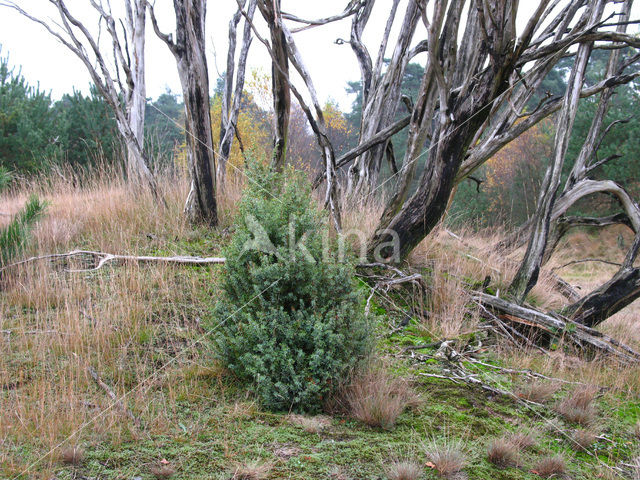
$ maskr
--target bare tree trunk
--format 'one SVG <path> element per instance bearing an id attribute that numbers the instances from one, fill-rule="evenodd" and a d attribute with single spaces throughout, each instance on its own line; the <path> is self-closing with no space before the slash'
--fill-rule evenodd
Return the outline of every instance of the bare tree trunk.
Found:
<path id="1" fill-rule="evenodd" d="M 145 64 L 145 48 L 146 0 L 135 0 L 133 7 L 128 0 L 126 4 L 128 42 L 131 46 L 131 59 L 130 74 L 133 85 L 129 85 L 126 100 L 126 106 L 132 133 L 141 148 L 144 144 L 144 132 L 146 97 Z M 136 165 L 147 163 L 137 158 L 136 148 L 129 148 L 129 169 L 137 172 L 141 169 Z"/>
<path id="2" fill-rule="evenodd" d="M 272 160 L 273 167 L 280 172 L 283 168 L 286 160 L 287 140 L 291 104 L 289 79 L 289 66 L 285 34 L 283 30 L 282 15 L 280 7 L 280 0 L 258 0 L 258 7 L 269 27 L 271 38 L 272 66 L 272 89 L 275 119 L 275 127 L 274 148 Z"/>
<path id="3" fill-rule="evenodd" d="M 235 89 L 233 85 L 235 66 L 235 57 L 237 29 L 242 13 L 243 3 L 230 22 L 229 29 L 229 45 L 223 92 L 218 160 L 217 165 L 218 169 L 217 174 L 222 189 L 226 175 L 226 168 L 231 150 L 241 103 L 245 79 L 245 75 L 248 52 L 251 44 L 251 26 L 248 20 L 245 23 L 242 40 L 242 45 L 238 61 Z M 256 8 L 256 0 L 250 0 L 247 12 L 248 19 L 252 19 Z"/>
<path id="4" fill-rule="evenodd" d="M 176 38 L 175 43 L 170 37 L 160 31 L 152 6 L 148 3 L 155 32 L 167 45 L 176 59 L 178 71 L 183 91 L 188 164 L 191 175 L 191 185 L 185 206 L 185 213 L 192 223 L 203 223 L 214 227 L 218 222 L 216 196 L 215 161 L 211 125 L 208 71 L 206 59 L 205 19 L 206 15 L 206 0 L 173 0 L 176 19 Z"/>
<path id="5" fill-rule="evenodd" d="M 567 91 L 564 97 L 562 110 L 556 124 L 554 154 L 551 166 L 547 170 L 539 197 L 532 233 L 529 240 L 528 247 L 520 267 L 509 287 L 509 294 L 516 298 L 518 302 L 522 303 L 527 294 L 536 284 L 546 248 L 550 226 L 550 221 L 560 183 L 563 165 L 577 110 L 587 65 L 592 49 L 593 43 L 589 42 L 580 44 L 568 83 Z M 600 0 L 596 3 L 591 5 L 590 24 L 598 23 L 604 9 L 604 1 Z"/>
<path id="6" fill-rule="evenodd" d="M 382 39 L 376 62 L 374 66 L 368 51 L 362 42 L 362 35 L 376 0 L 370 0 L 363 2 L 352 23 L 350 44 L 359 62 L 363 86 L 363 101 L 359 143 L 365 144 L 393 123 L 401 101 L 401 85 L 408 63 L 422 48 L 409 50 L 420 16 L 420 3 L 416 1 L 409 2 L 394 50 L 387 69 L 383 72 L 384 57 L 399 1 L 394 0 L 390 12 Z M 383 142 L 367 150 L 355 159 L 348 172 L 347 194 L 354 198 L 362 198 L 375 188 L 388 143 Z"/>
<path id="7" fill-rule="evenodd" d="M 417 146 L 424 131 L 431 128 L 433 146 L 429 151 L 418 189 L 414 195 L 399 208 L 400 200 L 394 196 L 388 204 L 368 248 L 369 255 L 379 261 L 405 258 L 441 219 L 449 202 L 459 168 L 477 131 L 489 116 L 490 110 L 487 105 L 503 92 L 513 68 L 512 45 L 515 28 L 511 2 L 497 2 L 487 5 L 473 2 L 482 18 L 487 12 L 485 8 L 492 10 L 491 14 L 496 22 L 489 28 L 482 19 L 477 19 L 484 27 L 477 29 L 478 38 L 468 38 L 476 47 L 471 55 L 466 59 L 469 63 L 456 62 L 457 49 L 456 42 L 449 40 L 441 44 L 450 48 L 438 51 L 438 44 L 433 42 L 445 31 L 455 39 L 460 12 L 454 2 L 449 10 L 449 18 L 445 20 L 446 2 L 440 2 L 436 6 L 430 22 L 425 19 L 429 33 L 429 62 L 424 74 L 432 77 L 423 79 L 420 95 L 428 98 L 428 91 L 435 82 L 439 113 L 435 128 L 431 126 L 433 121 L 430 115 L 419 114 L 422 108 L 415 112 L 409 129 L 416 138 L 410 138 L 408 153 L 414 156 L 405 158 L 404 170 L 409 163 L 417 161 L 419 156 Z M 462 85 L 453 85 L 454 79 L 464 77 L 456 74 L 455 69 L 469 69 Z M 472 21 L 467 26 L 467 32 L 475 27 Z M 486 59 L 488 66 L 483 68 Z"/>

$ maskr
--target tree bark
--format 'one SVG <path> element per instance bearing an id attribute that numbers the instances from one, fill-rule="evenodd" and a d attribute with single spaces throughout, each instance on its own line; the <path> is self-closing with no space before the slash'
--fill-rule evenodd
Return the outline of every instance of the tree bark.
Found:
<path id="1" fill-rule="evenodd" d="M 533 227 L 526 252 L 520 267 L 511 283 L 508 291 L 519 303 L 523 302 L 525 297 L 537 282 L 541 265 L 543 261 L 549 233 L 551 217 L 561 179 L 563 165 L 577 110 L 587 65 L 594 44 L 589 42 L 580 44 L 568 83 L 567 91 L 563 100 L 563 107 L 556 123 L 554 154 L 551 166 L 547 170 L 539 197 L 536 214 L 533 220 Z M 605 0 L 600 0 L 591 5 L 589 16 L 589 24 L 594 25 L 599 21 L 604 10 Z"/>
<path id="2" fill-rule="evenodd" d="M 282 171 L 286 162 L 287 139 L 290 116 L 291 101 L 289 79 L 289 64 L 287 50 L 287 43 L 283 29 L 282 14 L 280 7 L 280 0 L 258 0 L 258 7 L 269 28 L 271 39 L 272 65 L 272 89 L 275 118 L 275 126 L 274 147 L 272 159 L 272 166 L 278 171 Z"/>
<path id="3" fill-rule="evenodd" d="M 191 174 L 191 184 L 184 210 L 190 222 L 216 226 L 218 222 L 216 196 L 215 162 L 211 124 L 208 69 L 206 58 L 205 20 L 206 14 L 206 0 L 173 0 L 176 19 L 176 38 L 175 43 L 170 37 L 160 31 L 152 6 L 148 3 L 155 32 L 167 45 L 175 57 L 182 88 L 185 108 L 185 122 L 188 166 Z"/>
<path id="4" fill-rule="evenodd" d="M 248 52 L 251 44 L 251 27 L 249 20 L 245 22 L 242 40 L 242 45 L 238 60 L 237 71 L 235 75 L 235 87 L 233 86 L 235 66 L 235 57 L 237 28 L 242 12 L 243 4 L 231 20 L 229 27 L 229 44 L 227 62 L 227 68 L 225 73 L 222 106 L 217 171 L 218 180 L 222 189 L 225 180 L 227 163 L 230 155 L 243 93 Z M 256 0 L 250 0 L 247 12 L 248 19 L 252 19 L 256 8 Z"/>

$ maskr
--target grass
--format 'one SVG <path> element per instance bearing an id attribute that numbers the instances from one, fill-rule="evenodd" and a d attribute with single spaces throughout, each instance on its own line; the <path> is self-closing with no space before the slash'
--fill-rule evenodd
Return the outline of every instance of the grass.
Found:
<path id="1" fill-rule="evenodd" d="M 466 300 L 461 289 L 492 275 L 491 289 L 502 289 L 510 274 L 508 262 L 487 250 L 494 238 L 490 234 L 464 235 L 464 243 L 439 230 L 413 254 L 413 266 L 429 277 L 435 293 L 421 307 L 435 313 L 427 318 L 413 315 L 404 331 L 393 331 L 398 314 L 376 304 L 373 310 L 378 317 L 379 355 L 385 357 L 382 379 L 362 383 L 363 400 L 374 396 L 378 411 L 393 412 L 379 416 L 386 428 L 371 427 L 347 413 L 316 417 L 271 414 L 260 408 L 249 389 L 241 388 L 231 375 L 216 365 L 202 326 L 217 299 L 219 266 L 199 267 L 124 264 L 108 266 L 95 272 L 71 273 L 65 270 L 90 266 L 89 261 L 39 262 L 9 272 L 0 290 L 0 479 L 137 478 L 223 479 L 260 470 L 264 478 L 391 478 L 394 458 L 416 463 L 404 470 L 427 480 L 438 478 L 438 471 L 425 465 L 437 459 L 444 473 L 447 453 L 462 449 L 455 462 L 470 479 L 536 479 L 532 471 L 541 457 L 560 455 L 572 444 L 572 432 L 577 426 L 547 408 L 521 405 L 506 397 L 490 397 L 482 390 L 422 376 L 420 372 L 442 373 L 442 363 L 419 359 L 435 351 L 422 349 L 414 358 L 399 355 L 406 344 L 421 345 L 440 338 L 462 335 L 459 345 L 483 343 L 478 355 L 484 362 L 512 368 L 528 368 L 562 380 L 606 387 L 588 403 L 599 412 L 608 441 L 595 443 L 597 458 L 582 450 L 566 459 L 566 469 L 574 479 L 589 479 L 608 465 L 630 464 L 639 454 L 634 429 L 640 418 L 640 370 L 636 367 L 621 367 L 602 360 L 586 363 L 561 348 L 549 356 L 526 350 L 518 351 L 478 334 L 479 315 Z M 49 202 L 47 214 L 33 231 L 33 242 L 22 255 L 31 256 L 82 248 L 121 253 L 157 255 L 216 255 L 226 240 L 239 187 L 229 183 L 222 210 L 222 228 L 213 232 L 185 224 L 180 211 L 189 185 L 182 177 L 160 179 L 169 208 L 160 208 L 153 198 L 107 172 L 80 180 L 64 173 L 53 181 L 37 181 L 0 197 L 0 211 L 16 212 L 32 191 Z M 499 469 L 486 459 L 490 440 L 503 437 L 519 445 L 521 468 Z M 633 328 L 634 308 L 609 320 L 602 328 L 636 346 L 640 343 Z M 137 427 L 92 379 L 87 369 L 91 365 L 140 422 Z M 479 369 L 477 375 L 515 393 L 523 385 L 519 378 Z M 571 268 L 568 277 L 589 283 L 606 275 L 603 265 Z M 550 306 L 559 301 L 544 283 L 535 293 L 538 301 Z M 563 383 L 555 395 L 561 402 L 575 394 L 571 383 Z M 583 244 L 581 231 L 575 240 L 584 248 L 601 248 L 594 238 Z M 409 384 L 421 400 L 417 405 L 406 392 Z M 570 253 L 571 244 L 558 250 L 560 260 Z M 420 306 L 398 298 L 402 308 Z M 370 223 L 373 215 L 358 214 Z"/>
<path id="2" fill-rule="evenodd" d="M 381 366 L 373 365 L 366 370 L 355 374 L 341 395 L 348 414 L 369 426 L 390 430 L 395 426 L 398 418 L 408 406 L 419 405 L 419 399 L 409 385 L 406 380 L 391 376 Z"/>

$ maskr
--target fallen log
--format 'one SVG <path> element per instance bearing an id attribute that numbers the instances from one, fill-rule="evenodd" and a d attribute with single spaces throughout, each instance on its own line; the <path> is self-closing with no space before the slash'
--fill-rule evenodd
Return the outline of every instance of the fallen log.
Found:
<path id="1" fill-rule="evenodd" d="M 555 314 L 544 313 L 532 308 L 521 306 L 498 297 L 481 292 L 475 291 L 470 293 L 474 301 L 478 302 L 487 308 L 496 312 L 499 319 L 525 330 L 535 333 L 547 339 L 560 338 L 570 342 L 581 351 L 588 351 L 595 355 L 611 356 L 625 363 L 633 363 L 640 362 L 640 353 L 603 333 Z"/>

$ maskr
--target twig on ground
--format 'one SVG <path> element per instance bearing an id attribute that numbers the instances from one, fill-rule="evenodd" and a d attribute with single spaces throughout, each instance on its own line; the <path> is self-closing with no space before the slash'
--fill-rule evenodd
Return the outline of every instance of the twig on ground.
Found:
<path id="1" fill-rule="evenodd" d="M 121 409 L 126 416 L 131 419 L 136 426 L 140 426 L 140 422 L 126 406 L 119 400 L 117 396 L 114 392 L 107 384 L 102 381 L 100 377 L 96 371 L 93 367 L 89 366 L 87 370 L 94 381 L 98 386 L 104 390 L 118 408 Z"/>

